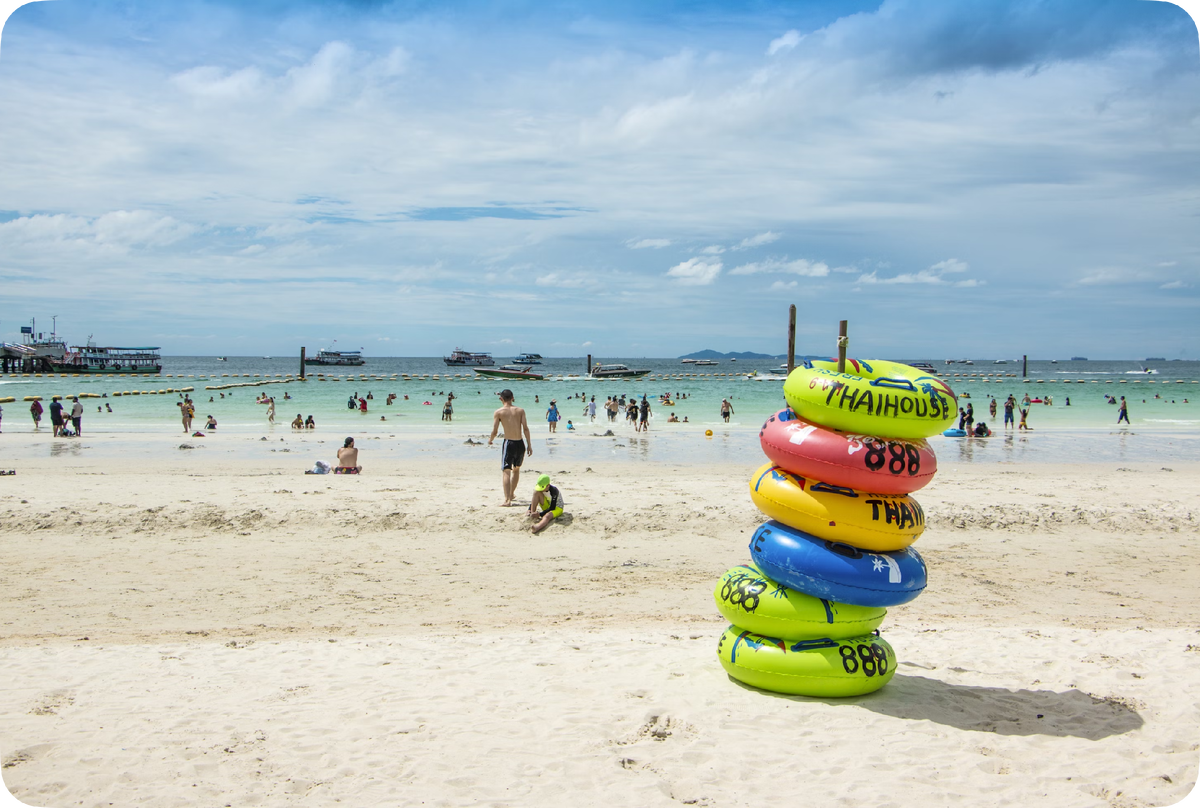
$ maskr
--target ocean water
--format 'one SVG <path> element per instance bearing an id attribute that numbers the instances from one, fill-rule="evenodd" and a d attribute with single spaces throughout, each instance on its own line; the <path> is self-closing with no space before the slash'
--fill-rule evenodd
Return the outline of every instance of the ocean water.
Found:
<path id="1" fill-rule="evenodd" d="M 756 381 L 726 374 L 774 371 L 779 361 L 741 361 L 697 368 L 674 359 L 604 358 L 653 371 L 652 377 L 634 380 L 587 381 L 585 359 L 548 359 L 536 369 L 555 378 L 520 382 L 476 377 L 470 368 L 447 368 L 439 357 L 371 358 L 360 368 L 308 367 L 309 380 L 219 391 L 205 387 L 276 380 L 299 372 L 299 358 L 216 357 L 164 357 L 163 375 L 138 377 L 0 376 L 0 398 L 13 395 L 17 402 L 4 405 L 4 430 L 33 428 L 24 397 L 94 393 L 108 399 L 84 399 L 86 432 L 181 432 L 177 393 L 155 394 L 157 390 L 192 386 L 197 415 L 194 426 L 200 429 L 210 413 L 218 420 L 220 432 L 268 434 L 265 406 L 255 403 L 262 391 L 276 398 L 276 424 L 269 433 L 286 435 L 295 415 L 313 416 L 321 432 L 377 436 L 398 434 L 431 445 L 454 443 L 489 432 L 498 390 L 509 386 L 527 411 L 534 438 L 546 435 L 545 411 L 554 398 L 564 421 L 558 428 L 562 437 L 569 418 L 583 437 L 609 429 L 602 406 L 606 396 L 648 396 L 654 412 L 650 436 L 638 437 L 618 418 L 612 454 L 668 460 L 751 461 L 759 454 L 753 434 L 769 415 L 784 406 L 781 381 Z M 1145 362 L 1158 374 L 1138 374 L 1141 364 L 1131 361 L 1029 362 L 1028 379 L 1021 378 L 1021 365 L 978 360 L 974 365 L 933 363 L 961 400 L 974 404 L 976 421 L 988 421 L 999 434 L 1003 400 L 1010 394 L 1054 402 L 1029 405 L 1031 432 L 983 441 L 937 440 L 938 455 L 967 462 L 1189 458 L 1200 441 L 1200 361 Z M 1116 427 L 1117 409 L 1105 397 L 1125 395 L 1132 425 Z M 347 407 L 347 399 L 353 394 L 372 395 L 366 415 Z M 453 423 L 441 421 L 443 403 L 448 393 L 455 394 Z M 595 425 L 583 415 L 585 401 L 595 396 L 599 413 Z M 728 425 L 718 415 L 722 398 L 730 399 L 735 412 Z M 657 398 L 666 391 L 678 400 L 675 407 L 660 406 Z M 998 399 L 998 419 L 994 422 L 987 413 L 990 396 Z M 555 442 L 562 456 L 575 454 L 564 438 Z M 426 379 L 391 379 L 391 375 L 429 375 Z M 598 451 L 580 442 L 580 457 Z M 667 424 L 670 412 L 689 424 Z M 393 405 L 385 405 L 388 392 L 400 396 Z M 114 396 L 135 390 L 152 395 Z"/>

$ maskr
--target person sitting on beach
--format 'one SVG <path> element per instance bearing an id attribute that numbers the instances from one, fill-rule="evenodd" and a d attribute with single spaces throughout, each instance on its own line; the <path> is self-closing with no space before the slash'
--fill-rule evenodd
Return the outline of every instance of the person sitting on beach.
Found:
<path id="1" fill-rule="evenodd" d="M 540 519 L 531 527 L 532 533 L 536 534 L 542 531 L 555 519 L 562 515 L 565 501 L 558 488 L 550 484 L 549 475 L 543 474 L 538 478 L 528 512 L 528 516 Z"/>
<path id="2" fill-rule="evenodd" d="M 315 429 L 316 427 L 314 419 L 312 415 L 310 414 L 305 421 L 304 424 L 305 429 Z"/>
<path id="3" fill-rule="evenodd" d="M 573 424 L 569 419 L 567 422 L 567 430 L 570 431 L 575 431 Z"/>
<path id="4" fill-rule="evenodd" d="M 992 434 L 986 423 L 982 421 L 975 425 L 973 432 L 974 437 L 990 437 Z"/>
<path id="5" fill-rule="evenodd" d="M 291 426 L 293 430 L 302 430 L 304 425 L 302 416 L 299 412 L 295 419 L 291 422 Z"/>
<path id="6" fill-rule="evenodd" d="M 205 428 L 208 430 L 215 430 L 217 427 L 217 421 L 210 413 L 207 417 Z"/>
<path id="7" fill-rule="evenodd" d="M 358 450 L 354 444 L 354 439 L 351 437 L 347 437 L 342 448 L 337 450 L 338 465 L 334 470 L 334 474 L 357 474 L 361 472 L 361 467 L 358 463 Z"/>

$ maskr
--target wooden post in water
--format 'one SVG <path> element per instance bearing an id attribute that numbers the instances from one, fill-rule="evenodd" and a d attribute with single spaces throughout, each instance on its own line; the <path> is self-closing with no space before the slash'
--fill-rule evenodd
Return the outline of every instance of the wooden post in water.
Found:
<path id="1" fill-rule="evenodd" d="M 848 341 L 847 331 L 848 323 L 847 319 L 839 322 L 838 353 L 838 363 L 837 368 L 839 373 L 844 373 L 845 369 Z"/>
<path id="2" fill-rule="evenodd" d="M 587 358 L 587 374 L 590 376 L 592 368 L 592 355 L 588 353 Z"/>
<path id="3" fill-rule="evenodd" d="M 300 379 L 305 379 L 306 369 L 305 371 L 306 348 L 301 346 L 300 353 Z"/>
<path id="4" fill-rule="evenodd" d="M 789 376 L 795 365 L 795 338 L 796 316 L 796 307 L 793 303 L 789 309 L 788 342 L 787 366 Z"/>
<path id="5" fill-rule="evenodd" d="M 1023 375 L 1022 373 L 1023 378 L 1027 377 L 1027 355 L 1023 355 Z"/>

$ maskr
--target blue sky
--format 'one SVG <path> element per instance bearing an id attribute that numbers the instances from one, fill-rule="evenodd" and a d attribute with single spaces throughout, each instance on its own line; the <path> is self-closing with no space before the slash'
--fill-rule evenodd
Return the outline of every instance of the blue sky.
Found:
<path id="1" fill-rule="evenodd" d="M 509 355 L 522 348 L 550 355 L 669 356 L 700 349 L 784 351 L 787 304 L 798 304 L 801 352 L 833 351 L 837 319 L 851 321 L 852 353 L 865 356 L 1200 357 L 1200 58 L 1196 28 L 1185 12 L 1167 3 L 1121 0 L 677 3 L 95 2 L 57 0 L 23 6 L 8 20 L 0 47 L 0 338 L 11 340 L 32 315 L 77 340 L 162 345 L 167 354 L 278 354 L 339 342 L 378 355 L 437 355 L 457 346 Z"/>

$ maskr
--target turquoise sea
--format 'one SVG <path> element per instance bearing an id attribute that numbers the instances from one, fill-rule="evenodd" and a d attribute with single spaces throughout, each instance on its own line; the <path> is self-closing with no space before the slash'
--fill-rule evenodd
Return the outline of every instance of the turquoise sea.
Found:
<path id="1" fill-rule="evenodd" d="M 551 445 L 559 456 L 595 457 L 599 447 L 567 438 L 599 436 L 610 427 L 601 408 L 606 396 L 648 396 L 654 411 L 650 434 L 639 437 L 619 418 L 603 454 L 667 460 L 752 461 L 761 456 L 753 435 L 767 416 L 784 406 L 781 381 L 755 381 L 736 374 L 776 372 L 778 360 L 723 362 L 715 366 L 684 365 L 677 359 L 603 358 L 652 371 L 652 376 L 635 380 L 589 381 L 584 358 L 548 358 L 537 370 L 555 377 L 542 381 L 511 382 L 476 377 L 470 368 L 448 368 L 439 357 L 371 357 L 359 368 L 308 367 L 308 381 L 285 379 L 299 373 L 299 358 L 228 357 L 164 357 L 161 376 L 114 377 L 74 376 L 0 376 L 0 397 L 13 396 L 17 401 L 4 405 L 4 431 L 32 429 L 24 397 L 92 393 L 108 399 L 85 399 L 86 434 L 182 431 L 176 393 L 156 394 L 157 390 L 194 386 L 198 429 L 212 413 L 222 433 L 287 435 L 295 415 L 313 416 L 321 433 L 406 437 L 413 446 L 455 446 L 489 432 L 497 391 L 508 385 L 527 412 L 535 440 L 546 436 L 545 411 L 554 398 L 564 419 L 573 420 L 577 433 L 568 435 L 564 421 Z M 929 360 L 960 397 L 960 405 L 974 404 L 976 421 L 988 421 L 999 435 L 989 440 L 934 440 L 942 459 L 1040 461 L 1193 459 L 1200 444 L 1200 361 L 1029 361 L 1028 378 L 1021 378 L 1021 364 L 977 360 L 971 365 Z M 990 396 L 1002 402 L 1009 394 L 1054 402 L 1030 405 L 1030 433 L 1005 436 L 988 414 Z M 268 428 L 264 406 L 254 401 L 262 391 L 276 398 L 276 426 Z M 1131 426 L 1116 426 L 1117 408 L 1105 396 L 1128 399 Z M 372 395 L 366 415 L 347 407 L 348 397 Z M 442 405 L 450 392 L 455 395 L 453 423 L 442 422 Z M 594 425 L 583 415 L 584 401 L 596 397 L 598 414 Z M 735 411 L 728 425 L 719 418 L 721 399 L 728 397 Z M 219 391 L 205 387 L 269 381 L 281 383 Z M 669 391 L 678 403 L 672 408 L 659 405 L 659 395 Z M 689 424 L 666 423 L 671 412 Z M 399 394 L 393 405 L 385 405 L 388 393 Z M 134 390 L 152 395 L 113 396 Z M 1158 373 L 1141 374 L 1143 365 Z"/>

